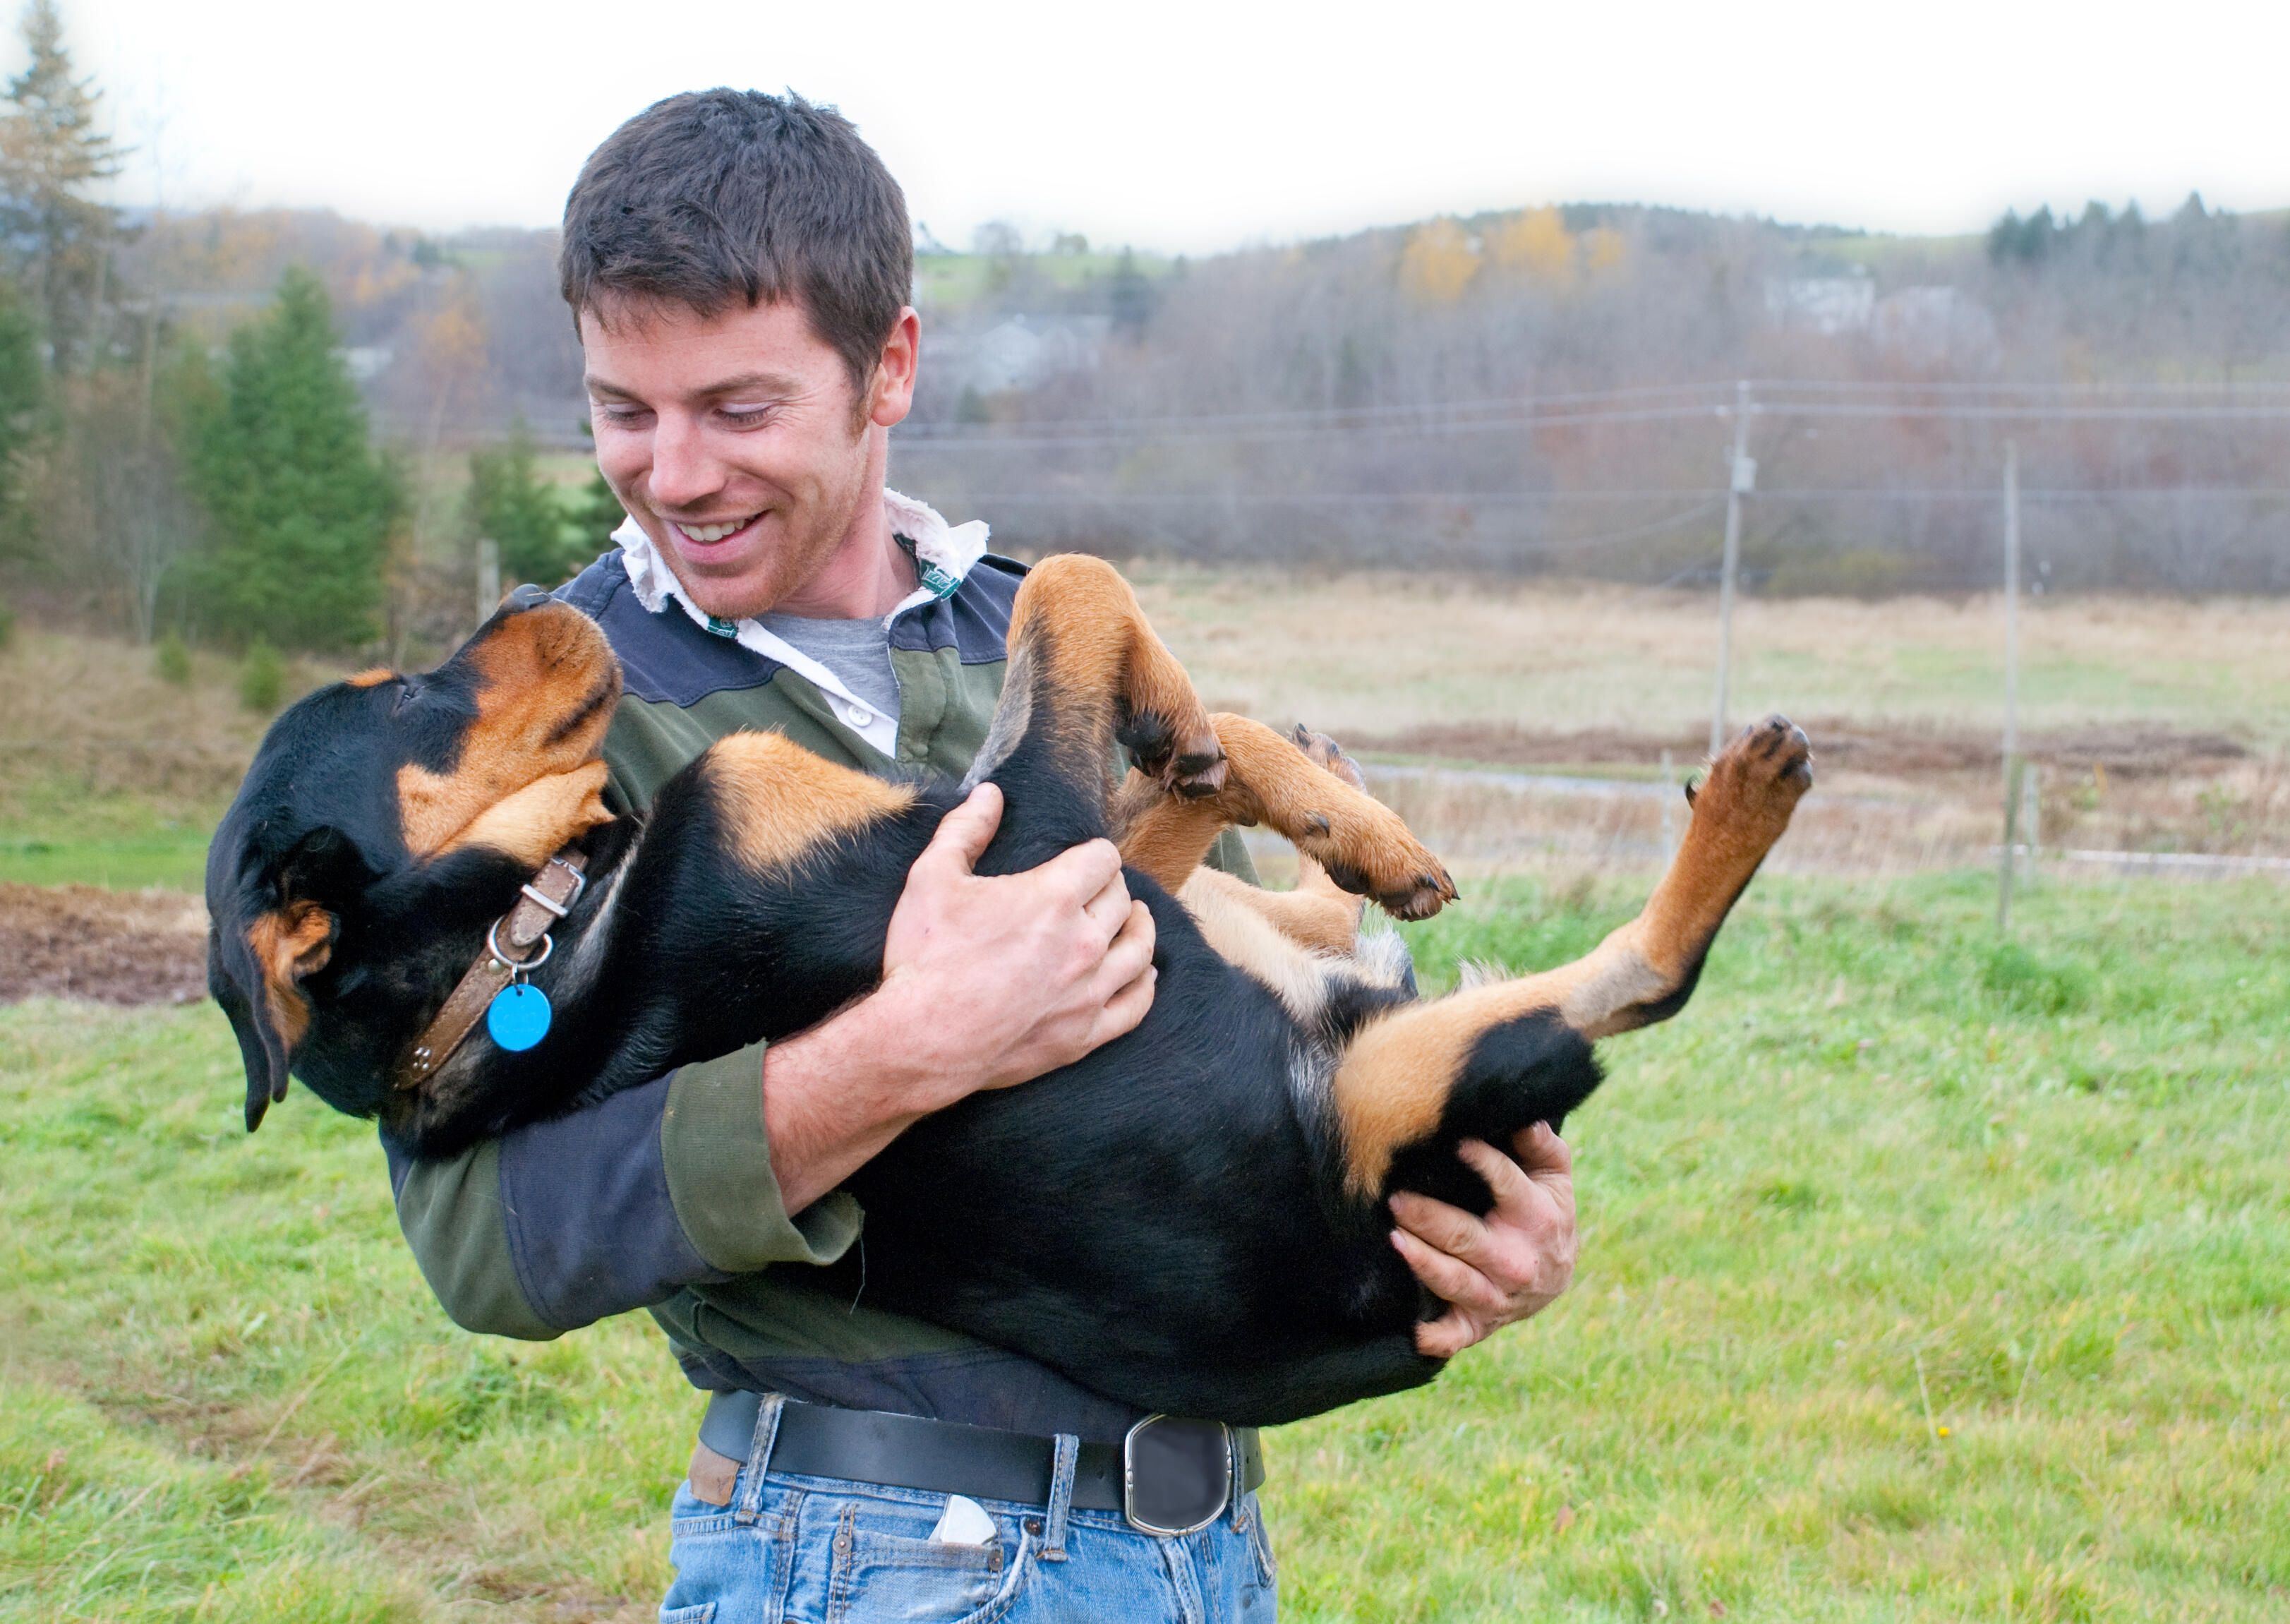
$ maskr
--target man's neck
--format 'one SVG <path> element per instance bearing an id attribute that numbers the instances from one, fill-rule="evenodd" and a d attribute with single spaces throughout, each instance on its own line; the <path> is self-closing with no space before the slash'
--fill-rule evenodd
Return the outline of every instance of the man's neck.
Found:
<path id="1" fill-rule="evenodd" d="M 808 619 L 877 620 L 891 612 L 913 592 L 917 582 L 914 567 L 893 534 L 878 491 L 865 505 L 848 538 L 812 580 L 773 605 L 770 612 Z"/>

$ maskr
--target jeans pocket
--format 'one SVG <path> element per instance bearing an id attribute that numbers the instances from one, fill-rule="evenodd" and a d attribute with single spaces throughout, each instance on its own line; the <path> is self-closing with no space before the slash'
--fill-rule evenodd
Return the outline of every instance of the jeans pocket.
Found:
<path id="1" fill-rule="evenodd" d="M 693 1606 L 661 1610 L 659 1624 L 711 1624 L 717 1614 L 717 1604 L 711 1601 Z"/>
<path id="2" fill-rule="evenodd" d="M 1002 1614 L 1014 1600 L 1032 1556 L 1030 1538 L 1021 1536 L 1014 1557 L 997 1540 L 973 1545 L 960 1545 L 869 1531 L 846 1522 L 836 1535 L 827 1618 L 830 1624 L 981 1624 Z"/>
<path id="3" fill-rule="evenodd" d="M 1247 1539 L 1254 1558 L 1261 1584 L 1269 1589 L 1277 1584 L 1277 1567 L 1261 1505 L 1253 1493 L 1246 1503 Z"/>

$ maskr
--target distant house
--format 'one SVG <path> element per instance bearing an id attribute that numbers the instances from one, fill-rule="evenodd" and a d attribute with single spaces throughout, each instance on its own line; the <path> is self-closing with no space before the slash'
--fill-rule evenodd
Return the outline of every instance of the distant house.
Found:
<path id="1" fill-rule="evenodd" d="M 1096 370 L 1111 328 L 1110 317 L 1101 316 L 1015 316 L 977 333 L 940 332 L 925 337 L 926 361 L 933 370 L 958 387 L 984 396 L 1034 388 L 1055 377 Z"/>
<path id="2" fill-rule="evenodd" d="M 357 346 L 337 350 L 354 380 L 362 384 L 371 381 L 388 367 L 394 356 L 394 348 L 388 346 Z"/>
<path id="3" fill-rule="evenodd" d="M 1769 277 L 1766 284 L 1766 305 L 1769 319 L 1784 329 L 1812 332 L 1828 337 L 1867 331 L 1876 301 L 1874 282 L 1865 270 L 1846 276 Z"/>

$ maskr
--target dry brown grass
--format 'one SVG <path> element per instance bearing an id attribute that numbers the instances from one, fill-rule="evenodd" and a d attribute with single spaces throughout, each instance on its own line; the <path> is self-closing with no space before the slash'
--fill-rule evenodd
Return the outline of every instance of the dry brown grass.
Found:
<path id="1" fill-rule="evenodd" d="M 155 675 L 153 651 L 121 639 L 20 628 L 11 646 L 0 653 L 0 826 L 23 821 L 28 798 L 45 803 L 56 792 L 58 780 L 93 798 L 131 790 L 169 804 L 204 810 L 229 796 L 270 718 L 246 710 L 236 699 L 236 662 L 220 653 L 195 652 L 191 684 L 178 688 Z M 335 674 L 332 669 L 292 660 L 287 668 L 289 697 Z"/>
<path id="2" fill-rule="evenodd" d="M 1713 596 L 1588 585 L 1361 574 L 1321 578 L 1135 564 L 1128 568 L 1149 612 L 1212 703 L 1276 721 L 1296 718 L 1339 733 L 1388 735 L 1427 724 L 1492 722 L 1557 732 L 1601 728 L 1646 733 L 1706 732 L 1717 633 Z M 2228 732 L 2251 745 L 2276 748 L 2290 738 L 2290 600 L 2190 601 L 2100 596 L 2024 600 L 2022 725 L 2039 732 L 2132 722 Z M 2001 723 L 2003 644 L 2001 600 L 1992 595 L 1956 600 L 1745 599 L 1737 611 L 1733 712 L 1743 720 L 1766 712 L 1992 732 Z"/>
<path id="3" fill-rule="evenodd" d="M 1149 565 L 1132 567 L 1148 611 L 1213 704 L 1273 722 L 1300 719 L 1388 758 L 1474 765 L 1651 767 L 1665 748 L 1683 772 L 1706 744 L 1717 627 L 1712 596 L 1589 585 L 1357 574 L 1319 579 Z M 2290 601 L 2089 598 L 2024 600 L 2021 717 L 2023 749 L 2041 763 L 2043 843 L 2054 846 L 2270 854 L 2289 853 Z M 1984 861 L 2001 834 L 2002 604 L 1994 597 L 1744 601 L 1737 613 L 1732 714 L 1738 724 L 1775 709 L 1800 719 L 1814 740 L 1818 785 L 1774 860 L 1775 868 L 1837 872 L 1893 871 Z M 1451 860 L 1477 869 L 1546 863 L 1650 867 L 1663 850 L 1658 796 L 1385 775 L 1373 786 Z"/>

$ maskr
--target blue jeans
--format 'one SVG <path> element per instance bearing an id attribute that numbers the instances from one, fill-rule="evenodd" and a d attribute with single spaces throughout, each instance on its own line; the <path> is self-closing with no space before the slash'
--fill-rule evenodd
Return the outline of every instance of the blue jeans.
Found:
<path id="1" fill-rule="evenodd" d="M 1070 1508 L 1070 1469 L 1061 1472 L 1046 1507 L 983 1499 L 977 1502 L 995 1523 L 994 1539 L 957 1545 L 929 1540 L 949 1500 L 942 1493 L 755 1470 L 752 1454 L 726 1506 L 709 1505 L 684 1485 L 674 1502 L 672 1560 L 678 1574 L 661 1610 L 661 1624 L 874 1624 L 880 1620 L 911 1624 L 1060 1624 L 1089 1620 L 1194 1624 L 1274 1624 L 1276 1572 L 1254 1494 L 1246 1494 L 1206 1530 L 1165 1539 L 1133 1530 L 1118 1513 Z M 777 1402 L 767 1399 L 757 1426 L 757 1453 L 767 1455 Z"/>

